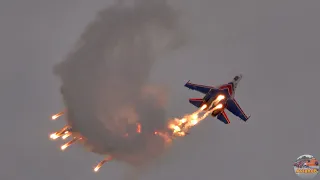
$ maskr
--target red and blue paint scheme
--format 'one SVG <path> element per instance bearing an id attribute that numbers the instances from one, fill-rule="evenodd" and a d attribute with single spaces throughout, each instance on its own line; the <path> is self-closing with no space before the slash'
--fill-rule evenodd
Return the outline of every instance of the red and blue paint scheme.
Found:
<path id="1" fill-rule="evenodd" d="M 202 93 L 205 94 L 204 98 L 190 98 L 189 101 L 190 103 L 199 108 L 203 105 L 210 100 L 217 98 L 217 96 L 221 95 L 225 95 L 224 105 L 222 109 L 217 113 L 213 111 L 212 116 L 214 117 L 216 116 L 219 120 L 226 124 L 230 124 L 230 121 L 227 115 L 224 110 L 225 108 L 230 111 L 230 112 L 244 121 L 246 121 L 251 117 L 246 115 L 237 102 L 234 97 L 235 95 L 235 91 L 237 87 L 238 84 L 242 78 L 242 75 L 238 75 L 234 77 L 234 78 L 231 82 L 216 87 L 200 85 L 198 84 L 194 84 L 189 81 L 185 84 L 185 87 Z"/>

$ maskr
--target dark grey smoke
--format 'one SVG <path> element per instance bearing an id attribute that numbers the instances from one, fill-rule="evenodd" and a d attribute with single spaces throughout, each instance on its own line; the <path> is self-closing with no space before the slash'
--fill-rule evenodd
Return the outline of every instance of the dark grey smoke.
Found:
<path id="1" fill-rule="evenodd" d="M 69 54 L 66 60 L 56 66 L 54 72 L 62 79 L 62 94 L 68 113 L 67 118 L 73 129 L 87 138 L 86 145 L 91 151 L 101 154 L 109 154 L 118 160 L 127 162 L 134 165 L 141 165 L 160 155 L 165 149 L 163 139 L 152 134 L 156 130 L 166 130 L 165 103 L 166 95 L 161 89 L 154 85 L 147 84 L 148 79 L 152 65 L 162 55 L 171 51 L 183 45 L 184 36 L 178 25 L 177 16 L 171 8 L 163 1 L 142 0 L 144 1 L 136 1 L 134 6 L 130 6 L 120 3 L 99 12 L 94 22 L 90 24 L 82 35 L 75 50 Z M 142 133 L 138 135 L 135 131 L 137 121 L 142 124 Z M 130 132 L 128 137 L 123 136 L 126 132 Z"/>

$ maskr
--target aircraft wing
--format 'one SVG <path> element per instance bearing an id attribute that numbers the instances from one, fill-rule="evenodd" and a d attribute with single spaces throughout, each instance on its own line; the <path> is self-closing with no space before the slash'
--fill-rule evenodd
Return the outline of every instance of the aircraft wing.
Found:
<path id="1" fill-rule="evenodd" d="M 236 116 L 243 120 L 243 121 L 247 121 L 250 117 L 251 116 L 247 116 L 241 108 L 240 106 L 234 98 L 230 98 L 230 100 L 229 98 L 227 102 L 227 106 L 226 108 L 232 113 Z"/>
<path id="2" fill-rule="evenodd" d="M 207 94 L 211 89 L 215 89 L 214 87 L 202 85 L 190 83 L 190 81 L 188 81 L 184 86 L 192 90 L 195 90 L 204 94 Z"/>

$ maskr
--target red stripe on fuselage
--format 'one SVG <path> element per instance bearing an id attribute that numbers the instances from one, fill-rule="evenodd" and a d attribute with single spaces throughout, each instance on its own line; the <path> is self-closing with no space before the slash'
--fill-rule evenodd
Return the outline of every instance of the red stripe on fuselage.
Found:
<path id="1" fill-rule="evenodd" d="M 202 101 L 202 98 L 191 98 L 188 100 L 198 101 Z"/>
<path id="2" fill-rule="evenodd" d="M 232 96 L 233 92 L 233 89 L 231 84 L 225 84 L 221 86 L 220 85 L 219 90 L 222 90 L 227 89 L 229 95 Z"/>

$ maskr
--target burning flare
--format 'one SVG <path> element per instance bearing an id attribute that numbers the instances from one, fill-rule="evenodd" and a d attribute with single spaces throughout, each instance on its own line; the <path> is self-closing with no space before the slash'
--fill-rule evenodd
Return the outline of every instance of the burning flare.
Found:
<path id="1" fill-rule="evenodd" d="M 220 102 L 226 97 L 220 94 L 215 100 L 210 103 L 210 105 L 206 104 L 202 105 L 198 110 L 191 114 L 187 114 L 182 118 L 175 118 L 169 121 L 168 127 L 172 133 L 166 132 L 154 131 L 154 135 L 161 137 L 167 144 L 171 143 L 174 137 L 179 136 L 185 136 L 190 128 L 196 125 L 204 119 L 214 111 L 220 109 L 224 107 Z M 65 139 L 72 135 L 72 127 L 66 125 L 60 130 L 50 135 L 50 138 L 55 140 L 60 137 L 63 139 Z M 82 139 L 82 137 L 77 137 L 73 136 L 73 139 L 60 147 L 62 151 L 77 141 Z M 106 163 L 113 159 L 109 156 L 101 161 L 93 170 L 97 173 L 101 167 Z M 140 134 L 142 128 L 140 123 L 136 123 L 136 132 Z M 53 120 L 64 114 L 64 112 L 59 113 L 54 115 L 52 117 Z M 128 133 L 123 135 L 127 138 Z"/>
<path id="2" fill-rule="evenodd" d="M 223 95 L 219 95 L 216 100 L 219 101 L 223 100 L 224 98 L 225 100 L 225 96 Z"/>
<path id="3" fill-rule="evenodd" d="M 50 138 L 54 140 L 60 137 L 55 133 L 52 133 L 50 136 Z"/>
<path id="4" fill-rule="evenodd" d="M 102 166 L 104 164 L 107 162 L 108 162 L 113 159 L 112 158 L 111 156 L 110 156 L 106 158 L 100 162 L 98 164 L 94 169 L 95 173 L 96 171 L 97 173 Z"/>
<path id="5" fill-rule="evenodd" d="M 69 131 L 66 131 L 62 137 L 62 139 L 64 139 L 68 138 L 71 134 Z"/>
<path id="6" fill-rule="evenodd" d="M 77 137 L 74 138 L 70 141 L 61 146 L 61 150 L 63 151 L 64 150 L 71 145 L 77 141 L 81 139 L 79 138 L 75 138 Z"/>
<path id="7" fill-rule="evenodd" d="M 60 137 L 64 135 L 64 136 L 66 135 L 71 133 L 70 130 L 71 130 L 70 126 L 64 126 L 62 129 L 57 132 L 51 134 L 50 137 L 51 139 L 55 140 Z M 61 137 L 64 139 L 66 138 Z M 66 136 L 68 137 L 70 135 Z"/>
<path id="8" fill-rule="evenodd" d="M 191 114 L 188 114 L 184 116 L 184 117 L 180 119 L 176 118 L 170 121 L 169 126 L 168 128 L 172 130 L 173 132 L 173 136 L 185 136 L 187 131 L 192 127 L 194 126 L 211 114 L 213 111 L 224 108 L 223 107 L 223 104 L 218 104 L 217 103 L 218 103 L 226 97 L 222 95 L 219 95 L 210 105 L 208 109 L 208 111 L 203 111 L 209 106 L 206 104 L 202 105 L 197 111 Z M 203 113 L 204 112 L 205 112 L 203 115 L 199 117 L 199 115 Z M 216 103 L 217 105 L 216 106 L 212 108 Z"/>
<path id="9" fill-rule="evenodd" d="M 139 123 L 137 123 L 137 127 L 136 131 L 137 133 L 141 133 L 141 124 Z"/>
<path id="10" fill-rule="evenodd" d="M 56 114 L 51 117 L 52 120 L 55 120 L 64 114 L 63 110 L 62 112 L 60 112 Z"/>

